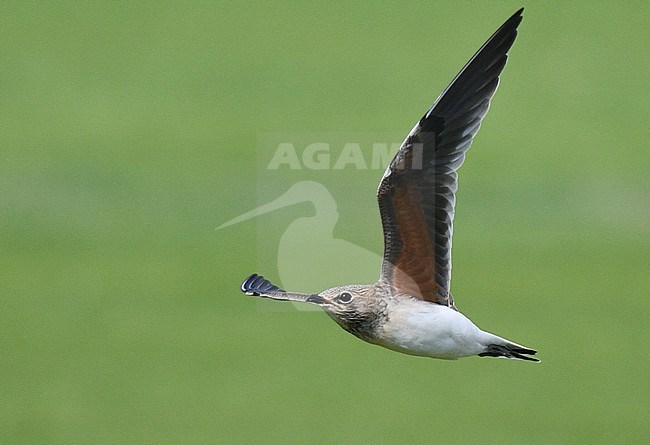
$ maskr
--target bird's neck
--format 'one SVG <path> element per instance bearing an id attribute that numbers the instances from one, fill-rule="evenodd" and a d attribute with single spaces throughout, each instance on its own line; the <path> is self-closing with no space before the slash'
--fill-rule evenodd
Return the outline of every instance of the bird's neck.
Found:
<path id="1" fill-rule="evenodd" d="M 376 343 L 380 329 L 387 320 L 387 303 L 386 299 L 380 298 L 374 298 L 372 306 L 366 306 L 363 311 L 355 310 L 348 313 L 334 315 L 329 314 L 343 329 L 364 340 L 371 343 Z"/>

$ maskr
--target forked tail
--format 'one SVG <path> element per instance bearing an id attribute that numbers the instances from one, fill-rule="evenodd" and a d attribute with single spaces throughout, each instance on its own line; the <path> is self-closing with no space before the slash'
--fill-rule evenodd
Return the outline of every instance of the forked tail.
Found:
<path id="1" fill-rule="evenodd" d="M 504 345 L 489 344 L 484 352 L 477 354 L 482 357 L 484 356 L 495 357 L 524 360 L 536 362 L 540 362 L 539 358 L 527 356 L 537 354 L 536 350 L 525 348 L 519 345 L 512 343 L 508 343 Z"/>

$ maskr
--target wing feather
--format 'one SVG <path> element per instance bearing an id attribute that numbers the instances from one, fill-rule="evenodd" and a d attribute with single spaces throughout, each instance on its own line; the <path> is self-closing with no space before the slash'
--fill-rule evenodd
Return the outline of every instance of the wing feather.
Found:
<path id="1" fill-rule="evenodd" d="M 455 308 L 450 291 L 453 221 L 457 188 L 457 173 L 489 107 L 491 99 L 499 84 L 499 76 L 505 65 L 508 51 L 515 40 L 517 27 L 522 19 L 522 8 L 506 21 L 475 54 L 408 135 L 389 166 L 378 187 L 378 199 L 384 232 L 385 248 L 380 280 L 390 285 L 397 292 L 408 294 L 421 299 Z"/>

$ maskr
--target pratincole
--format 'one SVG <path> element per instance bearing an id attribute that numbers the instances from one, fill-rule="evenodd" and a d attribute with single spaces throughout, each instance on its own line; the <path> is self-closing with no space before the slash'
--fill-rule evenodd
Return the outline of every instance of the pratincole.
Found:
<path id="1" fill-rule="evenodd" d="M 444 359 L 456 359 L 469 356 L 490 356 L 538 362 L 536 351 L 482 330 L 457 310 L 450 292 L 452 231 L 457 185 L 457 173 L 489 107 L 507 58 L 507 53 L 516 38 L 518 26 L 522 19 L 523 7 L 506 21 L 475 54 L 410 132 L 381 178 L 377 194 L 384 234 L 384 253 L 379 282 L 369 285 L 348 285 L 331 288 L 317 294 L 296 293 L 282 290 L 261 276 L 253 274 L 244 281 L 241 288 L 246 295 L 317 304 L 344 329 L 365 341 L 407 354 Z"/>

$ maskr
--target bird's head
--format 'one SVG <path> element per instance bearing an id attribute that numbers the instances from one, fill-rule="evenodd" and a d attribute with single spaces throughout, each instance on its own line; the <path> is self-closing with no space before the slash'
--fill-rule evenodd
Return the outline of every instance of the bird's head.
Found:
<path id="1" fill-rule="evenodd" d="M 370 285 L 348 285 L 331 288 L 312 296 L 310 302 L 320 305 L 325 311 L 331 314 L 343 314 L 365 310 L 368 305 L 370 300 L 374 297 L 375 291 L 374 286 Z"/>
<path id="2" fill-rule="evenodd" d="M 375 330 L 384 318 L 384 300 L 376 297 L 377 285 L 347 285 L 328 289 L 310 298 L 310 302 L 320 305 L 330 317 L 346 330 L 366 340 L 371 341 Z"/>

